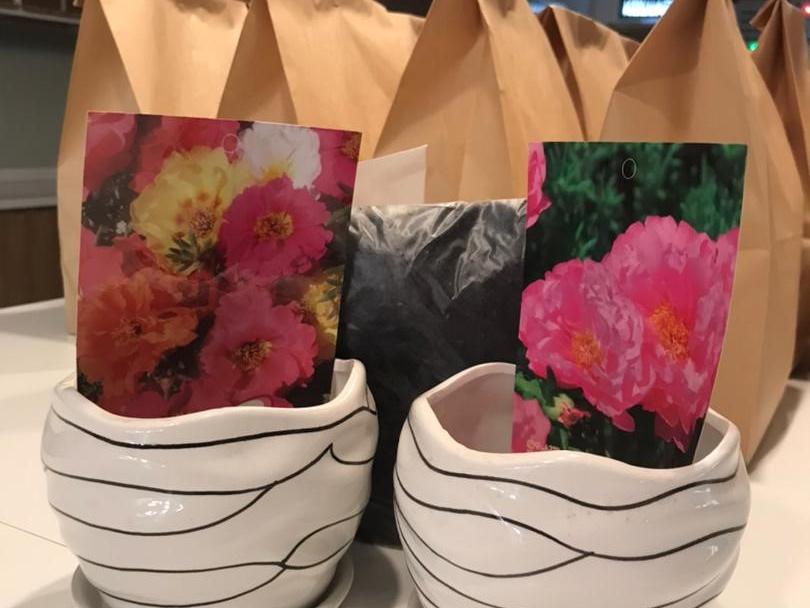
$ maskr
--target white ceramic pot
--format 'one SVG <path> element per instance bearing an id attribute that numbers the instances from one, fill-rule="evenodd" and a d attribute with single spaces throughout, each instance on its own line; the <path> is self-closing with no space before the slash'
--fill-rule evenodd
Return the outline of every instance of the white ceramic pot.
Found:
<path id="1" fill-rule="evenodd" d="M 42 450 L 50 502 L 57 515 L 65 542 L 79 559 L 81 569 L 109 606 L 127 608 L 135 606 L 299 608 L 312 605 L 328 587 L 340 558 L 351 543 L 369 495 L 371 465 L 377 438 L 376 410 L 367 386 L 364 366 L 355 360 L 336 362 L 334 399 L 323 405 L 295 410 L 247 406 L 218 409 L 165 419 L 131 419 L 110 414 L 82 397 L 69 381 L 57 387 L 44 431 Z"/>
<path id="2" fill-rule="evenodd" d="M 514 365 L 488 364 L 466 370 L 415 400 L 400 440 L 395 476 L 396 514 L 407 562 L 423 605 L 432 608 L 535 608 L 697 608 L 722 592 L 734 568 L 749 509 L 749 483 L 739 451 L 739 432 L 729 421 L 710 411 L 694 465 L 668 470 L 642 469 L 602 457 L 571 451 L 555 451 L 509 454 Z"/>

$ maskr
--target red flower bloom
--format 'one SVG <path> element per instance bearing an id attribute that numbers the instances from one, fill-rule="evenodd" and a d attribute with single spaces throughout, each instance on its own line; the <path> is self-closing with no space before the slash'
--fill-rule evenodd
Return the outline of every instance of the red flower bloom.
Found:
<path id="1" fill-rule="evenodd" d="M 323 204 L 315 200 L 306 189 L 294 189 L 289 178 L 283 177 L 262 185 L 250 187 L 237 196 L 224 215 L 219 235 L 219 242 L 228 267 L 251 271 L 255 275 L 271 278 L 303 273 L 312 268 L 313 264 L 323 256 L 333 234 L 323 226 L 331 217 Z"/>
<path id="2" fill-rule="evenodd" d="M 98 190 L 109 177 L 125 169 L 132 162 L 131 147 L 135 132 L 135 118 L 132 114 L 100 113 L 90 112 L 88 116 L 85 155 L 83 194 L 82 200 L 86 200 L 89 195 Z"/>
<path id="3" fill-rule="evenodd" d="M 310 379 L 314 371 L 313 362 L 317 352 L 316 333 L 313 327 L 303 323 L 301 314 L 294 305 L 275 306 L 267 289 L 255 283 L 249 283 L 222 297 L 216 310 L 216 320 L 200 355 L 203 372 L 193 389 L 193 393 L 186 410 L 193 411 L 238 404 L 257 399 L 277 405 L 285 406 L 287 402 L 279 401 L 278 391 Z"/>
<path id="4" fill-rule="evenodd" d="M 351 197 L 347 196 L 341 185 L 350 190 L 354 188 L 361 138 L 361 134 L 357 133 L 333 130 L 316 129 L 320 141 L 321 171 L 314 184 L 317 190 L 341 200 L 346 204 L 351 204 Z"/>
<path id="5" fill-rule="evenodd" d="M 138 381 L 146 374 L 153 370 L 163 355 L 171 349 L 189 344 L 195 337 L 198 318 L 195 309 L 187 304 L 193 287 L 187 279 L 174 277 L 153 269 L 143 269 L 130 278 L 107 284 L 79 300 L 77 348 L 78 368 L 92 382 L 102 382 L 105 400 L 138 393 Z"/>
<path id="6" fill-rule="evenodd" d="M 210 148 L 223 147 L 229 160 L 234 160 L 238 150 L 238 140 L 236 136 L 239 128 L 239 121 L 215 120 L 193 118 L 161 117 L 160 124 L 146 135 L 140 145 L 140 153 L 137 170 L 131 183 L 132 190 L 140 192 L 153 183 L 156 176 L 161 170 L 164 160 L 174 152 L 185 152 L 199 146 Z"/>

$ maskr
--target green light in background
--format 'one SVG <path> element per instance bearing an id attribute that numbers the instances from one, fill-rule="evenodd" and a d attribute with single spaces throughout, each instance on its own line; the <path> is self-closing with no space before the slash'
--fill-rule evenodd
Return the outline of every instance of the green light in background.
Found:
<path id="1" fill-rule="evenodd" d="M 747 46 L 748 50 L 752 52 L 756 50 L 759 46 L 759 42 L 755 40 L 754 40 L 747 42 Z"/>

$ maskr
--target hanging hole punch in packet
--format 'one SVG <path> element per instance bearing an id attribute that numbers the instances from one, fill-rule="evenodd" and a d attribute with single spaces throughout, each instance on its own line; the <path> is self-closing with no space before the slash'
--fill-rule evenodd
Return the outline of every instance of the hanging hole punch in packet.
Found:
<path id="1" fill-rule="evenodd" d="M 77 348 L 78 387 L 81 393 L 113 413 L 135 417 L 162 417 L 245 403 L 281 407 L 317 405 L 330 395 L 348 228 L 360 140 L 359 133 L 256 122 L 113 113 L 91 113 L 88 117 L 82 211 Z"/>
<path id="2" fill-rule="evenodd" d="M 660 469 L 691 464 L 713 389 L 728 319 L 738 244 L 746 160 L 746 146 L 709 144 L 587 143 L 547 143 L 530 147 L 526 250 L 514 400 L 512 448 L 516 452 L 563 448 L 611 457 L 635 465 Z"/>

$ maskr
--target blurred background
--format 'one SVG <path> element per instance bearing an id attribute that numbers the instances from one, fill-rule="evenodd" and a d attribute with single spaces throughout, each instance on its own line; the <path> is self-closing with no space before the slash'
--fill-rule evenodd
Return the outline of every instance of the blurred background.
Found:
<path id="1" fill-rule="evenodd" d="M 0 0 L 0 140 L 6 145 L 0 146 L 0 307 L 59 297 L 61 293 L 56 223 L 55 168 L 61 124 L 80 12 L 69 0 Z M 591 16 L 628 36 L 641 40 L 670 4 L 670 0 L 568 0 L 555 3 Z M 741 29 L 749 48 L 754 49 L 757 43 L 757 32 L 747 24 L 763 3 L 762 0 L 741 0 L 735 3 Z M 382 0 L 389 9 L 423 15 L 429 10 L 430 0 Z M 810 36 L 810 2 L 798 1 L 794 3 L 807 12 L 808 35 Z M 538 12 L 551 3 L 534 1 L 530 4 Z M 32 251 L 34 255 L 20 253 Z"/>

